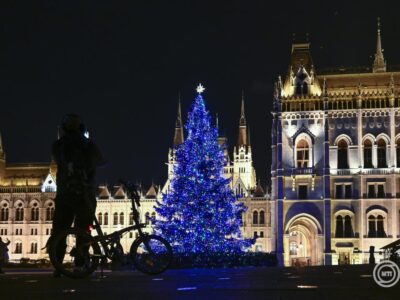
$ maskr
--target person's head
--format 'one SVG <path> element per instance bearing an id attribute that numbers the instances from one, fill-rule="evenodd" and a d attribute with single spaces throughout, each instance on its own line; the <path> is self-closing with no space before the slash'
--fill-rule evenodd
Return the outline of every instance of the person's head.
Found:
<path id="1" fill-rule="evenodd" d="M 71 113 L 64 116 L 62 122 L 61 126 L 65 134 L 72 133 L 77 133 L 84 134 L 85 132 L 85 127 L 80 117 L 73 113 Z"/>

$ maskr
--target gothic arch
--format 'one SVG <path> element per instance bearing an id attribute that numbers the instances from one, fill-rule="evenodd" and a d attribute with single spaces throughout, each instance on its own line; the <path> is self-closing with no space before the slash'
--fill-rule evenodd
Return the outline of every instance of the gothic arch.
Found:
<path id="1" fill-rule="evenodd" d="M 309 141 L 310 146 L 314 144 L 316 136 L 303 124 L 301 128 L 293 135 L 291 139 L 293 144 L 296 144 L 298 139 L 304 138 L 308 141 Z"/>
<path id="2" fill-rule="evenodd" d="M 383 133 L 380 133 L 376 138 L 375 140 L 376 142 L 380 140 L 381 139 L 383 139 L 385 141 L 387 146 L 391 145 L 390 144 L 390 138 L 387 134 Z"/>
<path id="3" fill-rule="evenodd" d="M 288 221 L 285 227 L 285 232 L 288 232 L 293 223 L 301 219 L 308 219 L 313 222 L 310 222 L 313 226 L 316 230 L 317 228 L 318 233 L 320 233 L 322 232 L 322 228 L 320 222 L 313 216 L 309 214 L 305 213 L 301 213 L 294 216 L 289 220 Z"/>
<path id="4" fill-rule="evenodd" d="M 10 207 L 10 201 L 7 199 L 4 199 L 0 200 L 0 207 L 3 207 L 4 204 L 7 204 L 7 207 Z"/>
<path id="5" fill-rule="evenodd" d="M 386 207 L 379 205 L 371 205 L 373 206 L 369 206 L 366 210 L 366 214 L 369 214 L 374 212 L 381 211 L 385 213 L 386 214 L 388 214 L 388 209 Z"/>
<path id="6" fill-rule="evenodd" d="M 343 139 L 347 142 L 348 146 L 351 145 L 353 145 L 352 139 L 347 135 L 345 134 L 340 134 L 340 135 L 336 137 L 334 144 L 336 146 L 338 146 L 338 142 Z"/>
<path id="7" fill-rule="evenodd" d="M 19 198 L 15 200 L 14 199 L 14 203 L 13 207 L 16 208 L 18 207 L 21 202 L 22 204 L 23 209 L 25 207 L 24 202 L 22 199 Z"/>
<path id="8" fill-rule="evenodd" d="M 375 142 L 375 138 L 372 134 L 368 133 L 369 134 L 365 134 L 362 139 L 362 143 L 363 145 L 366 140 L 370 140 L 372 144 L 372 146 Z"/>
<path id="9" fill-rule="evenodd" d="M 353 206 L 340 205 L 335 208 L 335 212 L 334 215 L 340 214 L 343 213 L 349 213 L 353 215 L 355 215 L 354 209 Z"/>
<path id="10" fill-rule="evenodd" d="M 34 198 L 30 200 L 29 202 L 29 206 L 31 209 L 36 202 L 38 206 L 39 206 L 40 201 L 38 199 Z"/>
<path id="11" fill-rule="evenodd" d="M 52 199 L 47 199 L 45 202 L 44 200 L 43 207 L 46 208 L 50 206 L 53 206 L 54 208 L 54 200 Z"/>

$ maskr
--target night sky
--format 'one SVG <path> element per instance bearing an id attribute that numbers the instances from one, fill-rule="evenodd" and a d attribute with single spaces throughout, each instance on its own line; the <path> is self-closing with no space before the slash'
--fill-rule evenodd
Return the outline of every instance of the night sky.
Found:
<path id="1" fill-rule="evenodd" d="M 245 95 L 247 121 L 250 126 L 254 160 L 258 177 L 264 184 L 269 181 L 270 163 L 270 114 L 273 82 L 278 75 L 287 75 L 293 32 L 299 37 L 309 33 L 316 72 L 324 68 L 342 66 L 371 66 L 376 42 L 376 17 L 381 16 L 384 53 L 389 65 L 400 64 L 399 45 L 400 21 L 397 16 L 397 7 L 378 1 L 369 7 L 365 2 L 341 4 L 336 1 L 321 1 L 318 5 L 305 1 L 116 1 L 3 1 L 0 11 L 0 127 L 8 162 L 32 162 L 49 161 L 51 144 L 57 134 L 57 127 L 64 113 L 75 112 L 82 116 L 94 140 L 102 150 L 109 163 L 107 167 L 99 170 L 99 182 L 115 183 L 120 177 L 141 181 L 147 187 L 152 181 L 163 184 L 167 174 L 166 164 L 168 149 L 172 143 L 179 91 L 181 95 L 182 111 L 185 119 L 195 95 L 195 87 L 200 81 L 206 88 L 205 96 L 207 106 L 212 114 L 219 113 L 221 124 L 232 146 L 236 142 L 242 89 Z"/>

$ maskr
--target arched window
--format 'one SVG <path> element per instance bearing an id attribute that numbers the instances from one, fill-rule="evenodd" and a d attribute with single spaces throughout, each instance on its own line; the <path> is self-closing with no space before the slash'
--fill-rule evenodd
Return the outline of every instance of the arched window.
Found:
<path id="1" fill-rule="evenodd" d="M 113 216 L 113 225 L 118 225 L 118 214 L 116 211 Z"/>
<path id="2" fill-rule="evenodd" d="M 339 238 L 343 237 L 343 217 L 339 215 L 336 218 L 336 230 L 335 237 Z"/>
<path id="3" fill-rule="evenodd" d="M 33 254 L 37 254 L 37 244 L 36 242 L 32 242 L 31 245 L 30 253 Z"/>
<path id="4" fill-rule="evenodd" d="M 131 212 L 129 216 L 129 225 L 133 225 L 133 213 Z"/>
<path id="5" fill-rule="evenodd" d="M 259 216 L 259 223 L 260 225 L 264 225 L 265 223 L 265 213 L 264 211 L 260 211 Z"/>
<path id="6" fill-rule="evenodd" d="M 48 207 L 46 209 L 46 221 L 52 221 L 54 216 L 54 208 L 53 203 L 49 203 Z"/>
<path id="7" fill-rule="evenodd" d="M 108 213 L 106 213 L 108 212 L 104 213 L 104 225 L 108 225 Z"/>
<path id="8" fill-rule="evenodd" d="M 150 216 L 149 212 L 146 212 L 145 217 L 145 223 L 147 226 L 150 222 Z"/>
<path id="9" fill-rule="evenodd" d="M 38 208 L 37 203 L 34 203 L 33 207 L 31 209 L 31 221 L 38 221 L 39 219 L 39 206 Z"/>
<path id="10" fill-rule="evenodd" d="M 380 139 L 377 143 L 377 152 L 378 164 L 378 168 L 385 168 L 387 167 L 386 156 L 386 143 L 384 139 Z"/>
<path id="11" fill-rule="evenodd" d="M 154 212 L 152 212 L 151 217 L 152 223 L 155 223 L 156 219 L 156 213 Z"/>
<path id="12" fill-rule="evenodd" d="M 9 217 L 9 209 L 7 204 L 5 203 L 4 203 L 1 209 L 0 214 L 0 221 L 8 221 Z"/>
<path id="13" fill-rule="evenodd" d="M 100 211 L 100 213 L 98 213 L 98 217 L 97 218 L 100 226 L 101 225 L 103 224 L 103 215 Z"/>
<path id="14" fill-rule="evenodd" d="M 255 211 L 253 213 L 253 223 L 254 225 L 258 225 L 258 213 L 259 212 Z"/>
<path id="15" fill-rule="evenodd" d="M 341 139 L 338 143 L 338 157 L 337 161 L 338 163 L 337 168 L 340 169 L 347 169 L 349 168 L 348 163 L 348 145 L 345 139 Z"/>
<path id="16" fill-rule="evenodd" d="M 352 225 L 351 221 L 351 217 L 348 215 L 346 215 L 344 219 L 344 237 L 352 237 L 353 235 Z"/>
<path id="17" fill-rule="evenodd" d="M 122 225 L 124 225 L 124 213 L 120 213 L 120 222 L 118 222 Z"/>
<path id="18" fill-rule="evenodd" d="M 309 164 L 309 146 L 306 140 L 304 138 L 297 143 L 296 155 L 297 153 L 297 163 L 296 161 L 297 168 L 307 168 Z"/>
<path id="19" fill-rule="evenodd" d="M 19 203 L 17 209 L 16 207 L 15 216 L 15 221 L 23 221 L 24 217 L 24 209 L 22 203 Z"/>
<path id="20" fill-rule="evenodd" d="M 15 245 L 15 253 L 17 254 L 21 254 L 22 252 L 22 242 L 16 242 Z"/>
<path id="21" fill-rule="evenodd" d="M 376 237 L 376 220 L 375 216 L 371 215 L 368 218 L 368 237 Z"/>
<path id="22" fill-rule="evenodd" d="M 367 138 L 364 142 L 363 147 L 364 148 L 363 150 L 364 168 L 373 168 L 372 161 L 372 142 L 368 139 Z"/>
<path id="23" fill-rule="evenodd" d="M 377 218 L 377 227 L 376 225 L 377 231 L 377 237 L 386 237 L 386 234 L 384 228 L 384 219 L 382 215 L 378 215 Z"/>

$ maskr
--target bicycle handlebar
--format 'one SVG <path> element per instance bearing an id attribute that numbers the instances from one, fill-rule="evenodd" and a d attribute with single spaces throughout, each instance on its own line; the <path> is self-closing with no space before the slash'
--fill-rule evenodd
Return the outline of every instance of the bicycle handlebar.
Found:
<path id="1" fill-rule="evenodd" d="M 140 196 L 137 190 L 137 186 L 131 182 L 120 179 L 119 181 L 127 190 L 129 198 L 130 196 L 133 202 L 134 201 L 137 206 L 140 207 Z"/>

